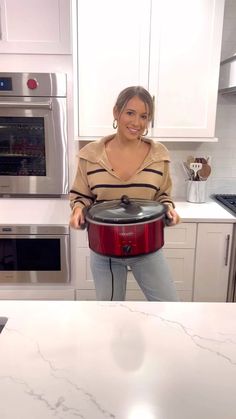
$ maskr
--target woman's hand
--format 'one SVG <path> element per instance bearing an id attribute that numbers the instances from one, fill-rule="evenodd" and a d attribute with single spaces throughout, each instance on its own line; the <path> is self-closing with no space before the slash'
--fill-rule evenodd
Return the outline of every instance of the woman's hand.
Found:
<path id="1" fill-rule="evenodd" d="M 178 214 L 175 210 L 176 209 L 170 208 L 169 207 L 166 213 L 167 220 L 166 224 L 169 226 L 172 226 L 178 224 L 180 222 L 180 218 Z"/>
<path id="2" fill-rule="evenodd" d="M 84 224 L 85 224 L 85 220 L 84 215 L 82 208 L 78 207 L 76 207 L 72 213 L 70 217 L 70 223 L 69 223 L 72 228 L 77 229 L 83 228 Z"/>

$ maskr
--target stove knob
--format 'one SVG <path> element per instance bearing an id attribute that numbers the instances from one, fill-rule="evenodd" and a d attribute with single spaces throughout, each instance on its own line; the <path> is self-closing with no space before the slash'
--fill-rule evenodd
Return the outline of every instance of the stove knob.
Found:
<path id="1" fill-rule="evenodd" d="M 121 247 L 123 248 L 122 249 L 124 253 L 129 254 L 131 252 L 132 248 L 132 246 L 130 245 L 125 245 Z"/>

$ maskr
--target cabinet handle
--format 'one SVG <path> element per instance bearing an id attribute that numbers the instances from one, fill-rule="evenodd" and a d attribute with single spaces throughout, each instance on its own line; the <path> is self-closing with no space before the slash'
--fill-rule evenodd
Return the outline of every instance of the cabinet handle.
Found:
<path id="1" fill-rule="evenodd" d="M 229 265 L 228 264 L 229 249 L 230 239 L 230 234 L 228 234 L 226 238 L 226 249 L 225 262 L 225 266 Z"/>
<path id="2" fill-rule="evenodd" d="M 155 106 L 155 96 L 152 96 L 153 106 L 153 114 L 151 124 L 152 129 L 154 126 L 154 120 Z"/>

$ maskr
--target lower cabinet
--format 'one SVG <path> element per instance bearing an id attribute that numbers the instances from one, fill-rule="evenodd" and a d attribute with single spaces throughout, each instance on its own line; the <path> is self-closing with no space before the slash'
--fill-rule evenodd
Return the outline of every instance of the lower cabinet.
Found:
<path id="1" fill-rule="evenodd" d="M 192 301 L 194 267 L 194 263 L 196 240 L 196 223 L 182 223 L 176 226 L 165 228 L 165 241 L 164 252 L 169 264 L 180 300 L 183 301 Z M 80 244 L 85 247 L 78 247 L 75 249 L 76 253 L 76 257 L 73 258 L 76 264 L 75 271 L 78 274 L 75 280 L 76 294 L 76 300 L 92 300 L 96 299 L 92 275 L 90 270 L 89 255 L 90 253 L 82 231 L 80 239 Z M 135 280 L 131 271 L 128 274 L 126 300 L 134 300 L 138 301 L 145 300 L 145 297 Z"/>
<path id="2" fill-rule="evenodd" d="M 198 223 L 194 222 L 188 223 L 183 222 L 176 226 L 165 228 L 165 239 L 164 252 L 170 267 L 180 301 L 209 302 L 225 302 L 227 297 L 233 229 L 233 224 L 228 223 Z M 0 300 L 85 300 L 96 300 L 93 278 L 90 269 L 90 251 L 88 247 L 87 235 L 86 231 L 77 231 L 72 234 L 73 240 L 71 244 L 71 267 L 72 275 L 70 287 L 38 287 L 0 288 Z M 146 299 L 133 276 L 132 271 L 128 271 L 126 300 L 141 301 Z"/>
<path id="3" fill-rule="evenodd" d="M 95 289 L 85 290 L 79 289 L 81 290 L 76 290 L 75 296 L 76 300 L 84 300 L 89 301 L 96 300 L 96 298 Z M 126 295 L 126 301 L 145 301 L 146 299 L 144 295 L 140 289 L 135 289 L 137 290 L 127 290 Z"/>
<path id="4" fill-rule="evenodd" d="M 56 300 L 75 300 L 75 291 L 73 288 L 67 289 L 33 289 L 0 289 L 0 300 Z"/>
<path id="5" fill-rule="evenodd" d="M 230 257 L 233 228 L 233 224 L 217 223 L 200 223 L 198 226 L 196 255 L 195 274 L 193 294 L 193 301 L 212 302 L 225 302 L 227 298 L 228 283 L 229 277 Z"/>
<path id="6" fill-rule="evenodd" d="M 179 297 L 181 301 L 208 302 L 225 302 L 227 299 L 227 295 L 229 275 L 229 268 L 233 229 L 233 223 L 198 223 L 194 222 L 188 223 L 183 222 L 176 226 L 165 228 L 165 240 L 164 251 L 170 267 Z M 74 255 L 73 256 L 75 277 L 73 283 L 75 290 L 75 298 L 78 300 L 92 300 L 96 299 L 93 280 L 90 269 L 89 258 L 89 250 L 86 236 L 86 232 L 77 232 L 76 241 L 72 247 Z M 146 300 L 130 271 L 128 275 L 126 300 Z"/>

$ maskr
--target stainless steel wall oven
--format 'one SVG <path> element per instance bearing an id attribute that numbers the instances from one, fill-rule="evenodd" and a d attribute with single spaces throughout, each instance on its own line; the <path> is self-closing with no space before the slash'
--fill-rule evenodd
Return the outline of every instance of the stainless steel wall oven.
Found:
<path id="1" fill-rule="evenodd" d="M 33 225 L 31 226 L 20 225 L 16 226 L 0 226 L 0 285 L 19 284 L 59 284 L 70 282 L 69 265 L 69 227 L 65 226 L 39 226 Z"/>
<path id="2" fill-rule="evenodd" d="M 68 168 L 66 98 L 66 75 L 62 73 L 0 73 L 0 196 L 22 195 L 59 196 L 68 193 Z"/>

